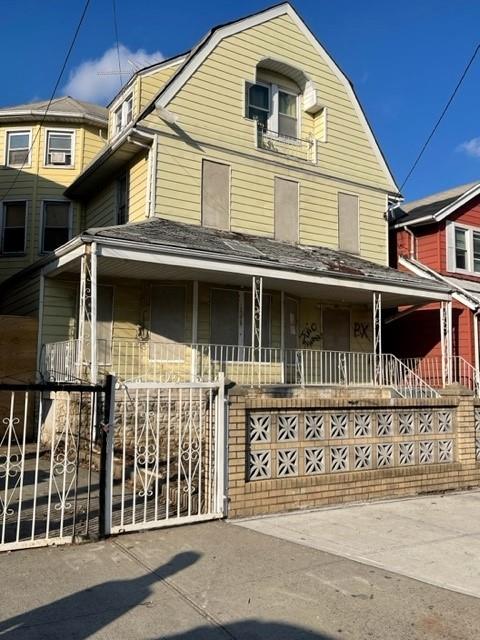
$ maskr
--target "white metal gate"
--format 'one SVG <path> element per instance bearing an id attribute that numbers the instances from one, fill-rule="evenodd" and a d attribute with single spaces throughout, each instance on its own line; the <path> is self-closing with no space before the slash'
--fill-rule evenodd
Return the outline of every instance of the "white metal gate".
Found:
<path id="1" fill-rule="evenodd" d="M 39 385 L 0 384 L 0 551 L 69 543 L 76 539 L 98 535 L 98 507 L 90 508 L 94 500 L 98 500 L 98 475 L 92 465 L 95 448 L 96 422 L 103 396 L 103 388 L 97 386 L 48 383 Z"/>
<path id="2" fill-rule="evenodd" d="M 209 383 L 130 383 L 117 389 L 112 400 L 111 412 L 113 427 L 108 430 L 106 467 L 107 489 L 105 499 L 106 533 L 117 533 L 194 522 L 222 517 L 224 513 L 225 489 L 225 452 L 224 383 L 222 375 L 218 381 Z"/>

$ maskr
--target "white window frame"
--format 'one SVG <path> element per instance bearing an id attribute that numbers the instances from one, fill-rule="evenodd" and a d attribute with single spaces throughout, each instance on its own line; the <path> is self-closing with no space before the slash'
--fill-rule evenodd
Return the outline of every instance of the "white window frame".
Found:
<path id="1" fill-rule="evenodd" d="M 113 109 L 114 127 L 114 137 L 118 135 L 127 127 L 129 123 L 133 121 L 133 91 L 117 106 Z M 130 114 L 130 118 L 127 122 L 128 106 L 129 103 L 131 103 Z M 118 114 L 120 114 L 120 124 L 119 129 L 117 126 Z"/>
<path id="2" fill-rule="evenodd" d="M 447 266 L 447 271 L 457 273 L 476 276 L 480 279 L 480 271 L 474 271 L 474 250 L 473 237 L 476 232 L 480 237 L 480 227 L 475 227 L 451 221 L 447 223 L 446 232 Z M 466 260 L 468 268 L 466 269 L 457 268 L 456 263 L 456 256 L 455 233 L 456 228 L 466 231 Z"/>
<path id="3" fill-rule="evenodd" d="M 72 201 L 60 198 L 48 198 L 40 201 L 40 216 L 39 239 L 39 255 L 50 255 L 54 253 L 54 251 L 46 251 L 44 248 L 44 234 L 46 217 L 45 212 L 45 206 L 49 203 L 60 203 L 69 205 L 68 234 L 68 239 L 67 241 L 71 239 L 73 234 L 73 203 Z"/>
<path id="4" fill-rule="evenodd" d="M 0 257 L 17 257 L 26 255 L 28 222 L 29 214 L 29 202 L 27 198 L 17 197 L 19 198 L 9 198 L 6 200 L 0 201 Z M 14 202 L 24 202 L 25 206 L 24 247 L 22 252 L 4 252 L 3 243 L 4 239 L 5 205 Z"/>
<path id="5" fill-rule="evenodd" d="M 276 84 L 270 84 L 260 81 L 248 82 L 251 86 L 259 85 L 265 87 L 269 90 L 269 113 L 267 121 L 268 125 L 268 130 L 264 133 L 278 136 L 279 139 L 287 139 L 292 141 L 292 137 L 279 133 L 279 91 L 296 97 L 296 119 L 297 123 L 296 130 L 296 134 L 293 139 L 298 139 L 301 130 L 300 101 L 301 93 L 297 93 L 292 90 Z M 249 91 L 245 91 L 248 101 L 245 111 L 248 115 L 250 106 L 257 108 L 250 104 L 249 97 Z M 247 116 L 248 121 L 254 119 Z"/>
<path id="6" fill-rule="evenodd" d="M 75 165 L 76 133 L 74 129 L 71 129 L 55 127 L 56 128 L 47 128 L 45 131 L 44 158 L 44 167 L 48 168 L 65 169 L 75 169 Z M 57 164 L 48 162 L 49 148 L 49 133 L 70 134 L 71 138 L 71 164 Z"/>
<path id="7" fill-rule="evenodd" d="M 27 168 L 31 167 L 32 143 L 32 128 L 17 127 L 15 128 L 10 128 L 5 131 L 5 150 L 4 165 L 7 167 L 20 167 Z M 13 164 L 9 164 L 10 140 L 10 134 L 28 134 L 28 159 L 25 163 Z"/>

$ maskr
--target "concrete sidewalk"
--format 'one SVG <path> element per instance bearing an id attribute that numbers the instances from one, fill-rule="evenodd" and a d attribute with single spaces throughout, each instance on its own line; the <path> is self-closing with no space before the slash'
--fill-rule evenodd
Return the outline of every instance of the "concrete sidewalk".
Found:
<path id="1" fill-rule="evenodd" d="M 0 637 L 18 640 L 95 639 L 114 640 L 160 639 L 169 640 L 323 640 L 338 639 L 359 640 L 435 639 L 464 640 L 477 639 L 480 626 L 480 600 L 438 588 L 314 549 L 223 522 L 213 522 L 186 527 L 122 536 L 99 544 L 23 551 L 0 555 L 2 583 Z"/>
<path id="2" fill-rule="evenodd" d="M 240 521 L 240 526 L 276 537 L 357 561 L 455 591 L 480 598 L 480 492 L 473 491 L 446 495 L 440 495 L 353 505 Z"/>

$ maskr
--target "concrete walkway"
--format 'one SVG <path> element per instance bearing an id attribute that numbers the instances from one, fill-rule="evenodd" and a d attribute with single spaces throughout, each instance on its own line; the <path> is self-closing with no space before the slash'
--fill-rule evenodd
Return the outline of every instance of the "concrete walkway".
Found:
<path id="1" fill-rule="evenodd" d="M 224 522 L 214 522 L 185 527 L 121 536 L 99 544 L 21 551 L 0 555 L 1 594 L 0 603 L 0 640 L 27 640 L 219 640 L 478 640 L 480 625 L 480 600 L 435 587 L 327 553 Z M 413 537 L 414 527 L 410 526 L 404 536 Z"/>
<path id="2" fill-rule="evenodd" d="M 480 491 L 424 497 L 324 509 L 316 511 L 268 517 L 237 522 L 241 526 L 261 533 L 354 560 L 448 589 L 480 598 Z"/>

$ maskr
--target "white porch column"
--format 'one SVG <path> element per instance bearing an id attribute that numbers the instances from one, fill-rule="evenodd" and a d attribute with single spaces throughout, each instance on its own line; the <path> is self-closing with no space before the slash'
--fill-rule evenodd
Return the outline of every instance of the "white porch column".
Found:
<path id="1" fill-rule="evenodd" d="M 478 396 L 480 388 L 480 369 L 479 336 L 478 315 L 478 311 L 473 313 L 474 345 L 474 356 L 475 378 L 475 389 Z"/>
<path id="2" fill-rule="evenodd" d="M 382 359 L 382 317 L 381 294 L 377 292 L 373 292 L 373 338 L 374 360 L 374 384 L 380 386 L 383 382 Z"/>
<path id="3" fill-rule="evenodd" d="M 191 380 L 196 381 L 198 376 L 197 367 L 197 353 L 198 331 L 198 281 L 194 280 L 192 286 L 192 327 L 191 338 L 192 342 L 191 347 Z"/>
<path id="4" fill-rule="evenodd" d="M 97 382 L 98 369 L 97 364 L 96 324 L 97 318 L 97 259 L 95 242 L 91 246 L 87 246 L 84 254 L 81 258 L 80 287 L 79 314 L 79 329 L 78 333 L 79 343 L 77 356 L 75 360 L 78 364 L 77 378 L 83 378 L 83 367 L 89 364 L 89 380 L 93 383 Z"/>
<path id="5" fill-rule="evenodd" d="M 252 359 L 255 360 L 255 356 L 257 357 L 258 383 L 261 384 L 262 334 L 263 283 L 263 277 L 252 276 L 252 281 Z"/>
<path id="6" fill-rule="evenodd" d="M 440 307 L 440 322 L 441 344 L 442 374 L 442 382 L 444 386 L 452 383 L 452 301 L 441 302 Z"/>

